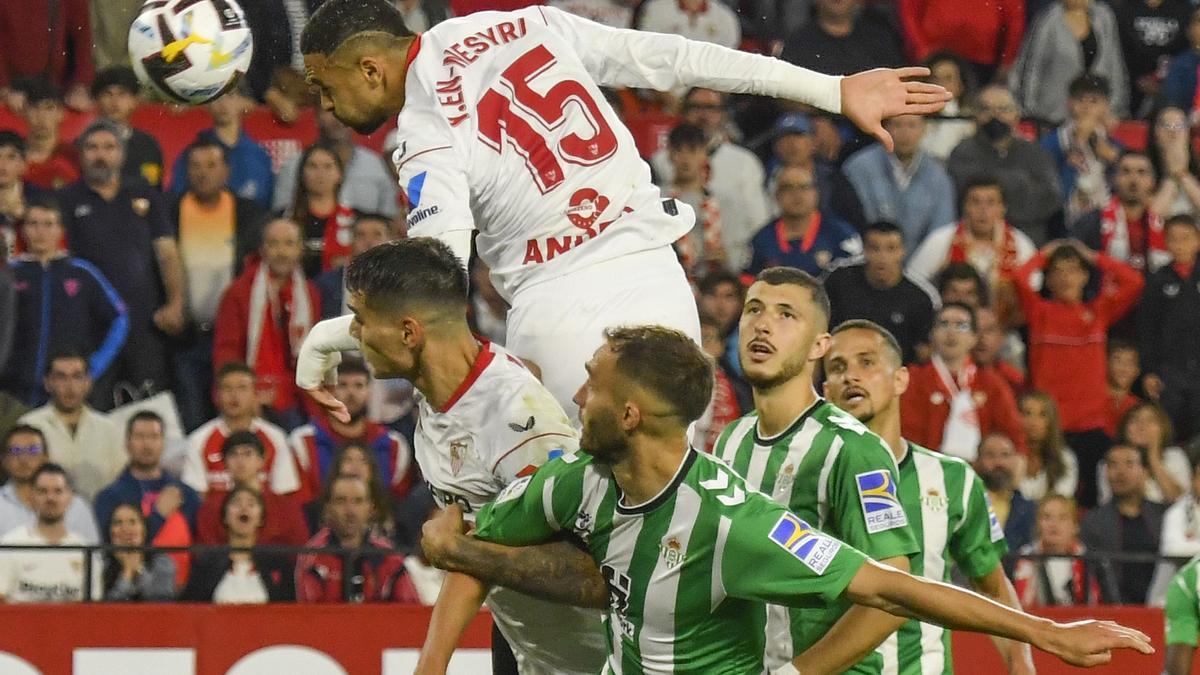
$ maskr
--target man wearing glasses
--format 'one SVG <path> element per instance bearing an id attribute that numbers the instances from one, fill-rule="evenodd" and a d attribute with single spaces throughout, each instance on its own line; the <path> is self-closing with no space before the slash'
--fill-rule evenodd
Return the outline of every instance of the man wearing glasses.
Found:
<path id="1" fill-rule="evenodd" d="M 775 192 L 780 218 L 760 229 L 751 242 L 751 260 L 745 272 L 749 280 L 766 268 L 780 266 L 795 267 L 819 278 L 836 260 L 862 254 L 862 242 L 852 226 L 831 213 L 823 213 L 818 210 L 819 196 L 814 175 L 810 170 L 797 166 L 782 168 L 778 173 Z"/>
<path id="2" fill-rule="evenodd" d="M 48 449 L 44 435 L 36 427 L 20 424 L 6 434 L 0 448 L 4 454 L 0 458 L 0 465 L 9 478 L 0 489 L 0 537 L 22 526 L 36 524 L 37 518 L 35 507 L 33 477 L 38 469 L 48 462 Z M 97 528 L 90 507 L 84 499 L 77 495 L 73 495 L 66 509 L 64 520 L 67 530 L 77 534 L 88 544 L 96 544 L 99 540 Z"/>

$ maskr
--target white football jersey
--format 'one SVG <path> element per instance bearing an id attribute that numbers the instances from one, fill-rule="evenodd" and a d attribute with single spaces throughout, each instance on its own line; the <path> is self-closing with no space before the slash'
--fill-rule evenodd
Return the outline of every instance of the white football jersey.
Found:
<path id="1" fill-rule="evenodd" d="M 535 6 L 513 12 L 480 12 L 441 23 L 420 36 L 409 53 L 405 104 L 399 115 L 397 149 L 393 157 L 409 206 L 409 234 L 463 240 L 445 235 L 479 229 L 476 246 L 502 296 L 510 300 L 522 285 L 542 282 L 595 263 L 670 244 L 691 229 L 694 217 L 688 208 L 663 202 L 631 135 L 599 90 L 599 85 L 668 89 L 680 86 L 706 86 L 725 91 L 776 95 L 793 67 L 776 60 L 664 35 L 609 28 L 551 7 Z"/>
<path id="2" fill-rule="evenodd" d="M 435 409 L 417 392 L 418 417 L 414 438 L 417 463 L 439 505 L 457 504 L 469 521 L 483 505 L 493 500 L 508 484 L 557 456 L 577 452 L 578 434 L 558 403 L 517 358 L 493 343 L 484 343 L 469 376 L 442 409 Z M 522 673 L 596 673 L 603 664 L 606 650 L 600 612 L 537 600 L 501 587 L 490 594 L 488 602 L 496 621 L 521 663 Z"/>

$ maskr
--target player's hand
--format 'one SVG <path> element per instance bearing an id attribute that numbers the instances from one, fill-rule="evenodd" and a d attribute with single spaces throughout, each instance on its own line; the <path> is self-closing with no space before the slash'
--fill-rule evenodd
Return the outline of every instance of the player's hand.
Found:
<path id="1" fill-rule="evenodd" d="M 326 388 L 336 382 L 336 367 L 342 360 L 341 352 L 359 349 L 359 342 L 350 332 L 354 317 L 348 315 L 318 322 L 305 338 L 297 357 L 296 372 L 296 385 L 320 406 L 336 419 L 346 424 L 351 420 L 346 406 Z"/>
<path id="2" fill-rule="evenodd" d="M 448 569 L 447 565 L 451 562 L 450 554 L 453 550 L 455 544 L 462 539 L 466 531 L 466 524 L 463 519 L 462 511 L 455 504 L 437 511 L 425 523 L 422 528 L 422 537 L 420 545 L 425 558 L 430 564 L 441 569 Z"/>
<path id="3" fill-rule="evenodd" d="M 301 390 L 308 396 L 332 417 L 341 423 L 348 424 L 351 422 L 351 416 L 345 403 L 336 398 L 329 386 L 322 386 L 317 388 Z"/>
<path id="4" fill-rule="evenodd" d="M 1110 621 L 1085 620 L 1068 624 L 1053 624 L 1050 630 L 1038 632 L 1036 646 L 1075 666 L 1088 667 L 1109 663 L 1112 658 L 1112 651 L 1116 649 L 1132 649 L 1144 654 L 1154 653 L 1149 636 L 1137 630 L 1125 627 Z"/>
<path id="5" fill-rule="evenodd" d="M 875 69 L 844 77 L 841 81 L 842 113 L 860 128 L 882 142 L 888 152 L 893 152 L 894 146 L 892 138 L 882 125 L 883 119 L 906 114 L 930 115 L 941 110 L 952 97 L 949 91 L 938 85 L 911 79 L 930 76 L 930 70 L 923 67 L 907 67 L 896 69 Z"/>

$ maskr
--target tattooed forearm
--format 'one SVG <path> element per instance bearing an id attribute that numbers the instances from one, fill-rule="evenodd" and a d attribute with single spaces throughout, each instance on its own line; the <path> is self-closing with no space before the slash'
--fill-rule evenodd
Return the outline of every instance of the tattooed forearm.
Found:
<path id="1" fill-rule="evenodd" d="M 439 557 L 439 566 L 446 570 L 469 574 L 488 584 L 507 587 L 535 597 L 562 604 L 603 609 L 608 606 L 608 591 L 603 578 L 591 556 L 565 541 L 522 547 L 510 547 L 461 536 L 451 548 Z"/>

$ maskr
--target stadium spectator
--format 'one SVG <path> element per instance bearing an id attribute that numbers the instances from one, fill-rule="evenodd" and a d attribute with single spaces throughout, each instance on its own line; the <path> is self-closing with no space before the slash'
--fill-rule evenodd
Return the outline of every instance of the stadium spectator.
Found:
<path id="1" fill-rule="evenodd" d="M 1058 405 L 1066 440 L 1079 459 L 1080 490 L 1077 497 L 1081 507 L 1090 508 L 1096 504 L 1096 470 L 1110 442 L 1104 430 L 1108 405 L 1105 344 L 1107 330 L 1123 317 L 1136 302 L 1144 284 L 1142 276 L 1134 269 L 1105 255 L 1093 252 L 1076 240 L 1051 242 L 1012 275 L 1028 326 L 1030 377 L 1032 386 L 1049 394 Z M 1090 299 L 1084 295 L 1094 268 L 1098 271 L 1100 290 Z M 1032 276 L 1039 272 L 1043 273 L 1047 298 L 1033 288 Z"/>
<path id="2" fill-rule="evenodd" d="M 27 147 L 24 139 L 18 134 L 9 130 L 0 130 L 0 258 L 6 259 L 13 254 L 19 235 L 19 226 L 29 204 L 50 197 L 48 192 L 23 180 L 27 170 Z"/>
<path id="3" fill-rule="evenodd" d="M 0 532 L 7 533 L 23 525 L 32 525 L 36 523 L 33 477 L 38 468 L 49 462 L 47 444 L 41 430 L 21 423 L 4 434 L 0 449 L 4 453 L 0 465 L 7 479 L 0 491 Z M 86 543 L 95 544 L 99 542 L 99 535 L 90 505 L 76 493 L 71 499 L 64 516 L 67 529 L 78 534 Z"/>
<path id="4" fill-rule="evenodd" d="M 741 372 L 738 351 L 738 326 L 742 311 L 745 294 L 745 288 L 735 274 L 723 270 L 713 272 L 698 280 L 697 287 L 699 292 L 698 307 L 700 315 L 707 315 L 718 323 L 720 335 L 725 345 L 724 351 L 726 362 L 740 378 Z"/>
<path id="5" fill-rule="evenodd" d="M 923 64 L 931 70 L 929 81 L 948 90 L 954 96 L 939 113 L 926 117 L 927 129 L 920 148 L 942 162 L 946 161 L 955 147 L 961 142 L 975 134 L 976 129 L 971 105 L 976 96 L 974 74 L 958 56 L 948 52 L 938 52 L 928 57 Z"/>
<path id="6" fill-rule="evenodd" d="M 1155 185 L 1154 169 L 1149 157 L 1141 153 L 1125 152 L 1117 162 L 1113 182 L 1114 195 L 1102 206 L 1082 216 L 1072 227 L 1072 236 L 1080 240 L 1091 249 L 1099 251 L 1146 274 L 1156 271 L 1169 262 L 1170 254 L 1166 249 L 1163 219 L 1155 212 L 1153 200 Z"/>
<path id="7" fill-rule="evenodd" d="M 973 466 L 985 485 L 990 503 L 1004 532 L 1006 542 L 1011 550 L 1020 550 L 1033 540 L 1036 512 L 1034 504 L 1023 496 L 1017 488 L 1018 457 L 1013 442 L 1002 434 L 994 433 L 983 438 L 978 449 L 977 458 Z"/>
<path id="8" fill-rule="evenodd" d="M 261 402 L 285 428 L 293 428 L 304 422 L 300 407 L 302 403 L 294 379 L 295 359 L 304 338 L 320 316 L 320 300 L 315 286 L 305 278 L 300 265 L 303 252 L 300 228 L 290 219 L 274 219 L 263 230 L 262 262 L 246 268 L 222 296 L 215 321 L 213 363 L 217 370 L 229 362 L 244 362 L 250 365 L 258 379 Z"/>
<path id="9" fill-rule="evenodd" d="M 87 355 L 89 376 L 94 380 L 103 376 L 123 347 L 128 329 L 128 320 L 125 305 L 105 276 L 92 264 L 71 256 L 59 248 L 63 235 L 61 210 L 52 202 L 35 202 L 29 206 L 21 228 L 28 252 L 10 261 L 9 269 L 16 283 L 16 327 L 9 370 L 6 379 L 10 388 L 29 406 L 43 405 L 47 400 L 44 379 L 48 355 L 77 352 Z"/>
<path id="10" fill-rule="evenodd" d="M 1002 86 L 990 85 L 981 91 L 976 102 L 976 134 L 962 141 L 951 153 L 946 167 L 958 187 L 960 198 L 964 198 L 972 178 L 981 175 L 990 175 L 999 182 L 1005 195 L 1021 196 L 1007 204 L 1009 222 L 1037 244 L 1046 242 L 1053 220 L 1060 214 L 1063 201 L 1061 188 L 1053 161 L 1045 150 L 1036 144 L 1016 136 L 1016 128 L 1020 121 L 1020 111 L 1011 93 Z"/>
<path id="11" fill-rule="evenodd" d="M 1078 461 L 1075 453 L 1067 445 L 1061 426 L 1058 408 L 1053 399 L 1042 391 L 1030 390 L 1021 395 L 1018 400 L 1023 435 L 1027 452 L 1019 474 L 1018 486 L 1021 492 L 1029 500 L 1036 501 L 1051 493 L 1072 496 L 1077 492 L 1080 479 Z"/>
<path id="12" fill-rule="evenodd" d="M 838 176 L 837 167 L 831 162 L 817 156 L 813 118 L 799 111 L 781 115 L 771 129 L 772 153 L 766 165 L 768 192 L 773 193 L 778 172 L 783 167 L 798 166 L 811 170 L 816 177 L 819 193 L 819 208 L 824 211 L 833 210 L 852 220 L 860 215 L 861 204 L 841 204 L 843 196 L 839 190 L 844 179 Z M 751 236 L 753 232 L 746 232 L 745 236 Z"/>
<path id="13" fill-rule="evenodd" d="M 725 94 L 708 89 L 694 88 L 687 92 L 682 101 L 681 121 L 701 128 L 705 133 L 709 146 L 709 184 L 720 197 L 726 211 L 723 223 L 727 251 L 730 257 L 728 264 L 733 269 L 740 269 L 748 260 L 748 244 L 754 233 L 771 215 L 764 187 L 765 177 L 763 165 L 754 153 L 735 143 L 730 137 L 731 123 L 729 119 Z M 668 151 L 664 148 L 651 157 L 650 163 L 659 185 L 671 184 L 673 177 Z"/>
<path id="14" fill-rule="evenodd" d="M 118 126 L 125 149 L 125 158 L 121 173 L 128 178 L 140 177 L 153 187 L 161 189 L 163 184 L 164 161 L 160 145 L 153 136 L 131 126 L 131 118 L 140 103 L 139 96 L 140 86 L 134 71 L 126 65 L 99 70 L 91 86 L 91 96 L 95 100 L 99 117 L 107 120 Z"/>
<path id="15" fill-rule="evenodd" d="M 1111 88 L 1111 108 L 1119 117 L 1129 117 L 1129 82 L 1122 53 L 1115 14 L 1107 3 L 1090 0 L 1060 0 L 1040 12 L 1025 35 L 1021 50 L 1007 81 L 1023 114 L 1041 122 L 1060 125 L 1067 117 L 1069 89 L 1072 81 L 1084 73 L 1104 77 Z"/>
<path id="16" fill-rule="evenodd" d="M 369 213 L 358 215 L 354 221 L 350 255 L 352 257 L 374 246 L 396 238 L 392 219 L 384 216 Z M 319 293 L 322 319 L 333 318 L 347 313 L 347 299 L 344 287 L 345 265 L 321 273 L 312 281 Z M 478 290 L 478 279 L 472 278 L 473 289 Z M 472 264 L 480 264 L 477 257 L 472 259 Z M 504 334 L 502 328 L 499 335 L 502 344 Z"/>
<path id="17" fill-rule="evenodd" d="M 1200 65 L 1200 8 L 1193 5 L 1190 9 L 1185 32 L 1188 47 L 1176 51 L 1168 63 L 1162 85 L 1162 102 L 1166 105 L 1179 108 L 1190 113 L 1188 117 L 1195 121 L 1197 81 L 1197 70 Z"/>
<path id="18" fill-rule="evenodd" d="M 1024 607 L 1051 606 L 1095 606 L 1114 596 L 1115 591 L 1110 561 L 1070 557 L 1037 559 L 1019 558 L 1014 575 L 1014 584 Z M 1039 500 L 1037 511 L 1037 540 L 1018 551 L 1019 555 L 1046 555 L 1083 556 L 1089 551 L 1079 539 L 1079 525 L 1076 505 L 1070 497 L 1052 493 Z"/>
<path id="19" fill-rule="evenodd" d="M 549 0 L 548 5 L 608 26 L 614 28 L 631 28 L 633 20 L 633 9 L 631 5 L 638 4 L 629 0 Z M 407 15 L 404 24 L 412 30 L 421 30 L 412 28 Z"/>
<path id="20" fill-rule="evenodd" d="M 213 120 L 213 128 L 204 131 L 199 135 L 215 139 L 225 146 L 230 170 L 228 184 L 229 189 L 239 197 L 252 200 L 265 208 L 271 208 L 274 185 L 273 162 L 264 147 L 250 138 L 243 128 L 243 119 L 250 109 L 252 101 L 236 88 L 206 106 Z M 188 164 L 181 155 L 174 163 L 172 179 L 169 187 L 173 194 L 180 195 L 191 189 L 187 174 Z"/>
<path id="21" fill-rule="evenodd" d="M 1134 346 L 1121 340 L 1110 340 L 1107 349 L 1107 362 L 1108 404 L 1105 431 L 1112 440 L 1118 438 L 1118 428 L 1127 412 L 1139 404 L 1139 398 L 1131 392 L 1141 373 L 1139 354 Z"/>
<path id="22" fill-rule="evenodd" d="M 144 0 L 90 0 L 94 66 L 98 72 L 114 67 L 128 67 L 130 63 L 128 40 L 131 26 L 144 4 Z"/>
<path id="23" fill-rule="evenodd" d="M 444 0 L 395 0 L 396 7 L 401 13 L 405 27 L 414 32 L 423 32 L 450 17 L 448 3 Z M 628 15 L 625 24 L 613 27 L 626 28 L 630 27 Z M 597 0 L 593 5 L 603 5 L 608 0 Z M 586 0 L 580 0 L 579 4 L 587 3 Z M 593 21 L 601 19 L 589 16 Z M 631 11 L 626 8 L 627 15 Z"/>
<path id="24" fill-rule="evenodd" d="M 102 119 L 89 126 L 77 140 L 82 152 L 84 178 L 63 190 L 59 196 L 69 247 L 74 255 L 95 265 L 106 276 L 126 305 L 130 329 L 123 349 L 105 378 L 99 381 L 92 402 L 104 411 L 115 405 L 115 388 L 125 384 L 139 392 L 157 392 L 165 387 L 167 380 L 165 336 L 178 335 L 183 328 L 185 308 L 182 271 L 175 234 L 169 224 L 160 193 L 140 180 L 125 180 L 119 172 L 124 157 L 120 128 Z"/>
<path id="25" fill-rule="evenodd" d="M 1114 499 L 1089 511 L 1081 521 L 1081 540 L 1093 552 L 1113 552 L 1158 554 L 1165 505 L 1145 498 L 1147 474 L 1146 451 L 1133 446 L 1119 443 L 1109 448 L 1105 461 L 1107 469 L 1107 481 Z M 1105 599 L 1112 604 L 1145 604 L 1155 569 L 1155 562 L 1114 563 L 1118 596 Z"/>
<path id="26" fill-rule="evenodd" d="M 728 368 L 724 358 L 724 344 L 721 338 L 718 321 L 702 313 L 700 317 L 702 345 L 703 349 L 715 362 L 714 373 L 715 377 L 712 398 L 708 408 L 693 429 L 693 446 L 706 452 L 711 452 L 722 431 L 745 412 L 753 408 L 752 395 L 748 383 Z"/>
<path id="27" fill-rule="evenodd" d="M 844 75 L 872 68 L 900 66 L 906 61 L 900 36 L 890 20 L 873 6 L 864 7 L 861 0 L 813 0 L 813 18 L 785 39 L 780 58 L 799 66 L 830 74 Z"/>
<path id="28" fill-rule="evenodd" d="M 1003 356 L 1008 338 L 996 312 L 989 307 L 980 307 L 975 309 L 978 328 L 978 339 L 975 347 L 972 351 L 972 358 L 980 369 L 992 371 L 1007 383 L 1012 394 L 1017 395 L 1024 391 L 1026 384 L 1026 374 L 1020 364 Z"/>
<path id="29" fill-rule="evenodd" d="M 951 264 L 962 262 L 970 263 L 991 289 L 996 289 L 1004 275 L 1014 271 L 1034 255 L 1037 249 L 1028 236 L 1006 219 L 1012 199 L 999 180 L 993 177 L 981 176 L 967 182 L 962 189 L 961 221 L 940 225 L 930 233 L 908 259 L 908 273 L 932 282 Z"/>
<path id="30" fill-rule="evenodd" d="M 1139 310 L 1140 326 L 1139 345 L 1146 374 L 1143 385 L 1148 396 L 1161 402 L 1174 424 L 1180 439 L 1190 439 L 1200 432 L 1200 268 L 1197 264 L 1197 255 L 1200 251 L 1200 230 L 1195 219 L 1189 216 L 1177 216 L 1167 220 L 1165 240 L 1172 261 L 1149 277 Z"/>
<path id="31" fill-rule="evenodd" d="M 13 397 L 6 391 L 0 390 L 0 439 L 17 425 L 18 420 L 28 412 L 28 407 Z"/>
<path id="32" fill-rule="evenodd" d="M 937 277 L 937 289 L 943 303 L 957 302 L 977 310 L 982 308 L 991 306 L 991 296 L 989 287 L 977 269 L 970 262 L 951 262 Z"/>
<path id="33" fill-rule="evenodd" d="M 326 484 L 319 489 L 312 500 L 304 505 L 304 516 L 309 525 L 310 531 L 317 531 L 328 524 L 326 520 L 324 498 L 328 489 L 328 481 L 337 476 L 347 475 L 356 477 L 367 484 L 372 506 L 372 533 L 390 541 L 402 550 L 417 550 L 419 546 L 420 528 L 435 505 L 427 486 L 423 484 L 411 491 L 409 499 L 399 502 L 393 498 L 382 478 L 375 454 L 371 448 L 358 442 L 350 442 L 338 450 L 331 464 Z"/>
<path id="34" fill-rule="evenodd" d="M 1115 123 L 1110 104 L 1108 81 L 1102 76 L 1084 73 L 1069 84 L 1067 105 L 1068 117 L 1065 122 L 1043 135 L 1038 142 L 1049 153 L 1057 168 L 1065 202 L 1065 219 L 1069 224 L 1082 214 L 1101 208 L 1110 201 L 1107 175 L 1120 156 L 1121 146 L 1108 136 L 1108 131 Z"/>
<path id="35" fill-rule="evenodd" d="M 937 313 L 931 333 L 932 357 L 929 363 L 909 366 L 910 384 L 901 398 L 903 435 L 914 443 L 974 462 L 981 438 L 993 432 L 1002 433 L 1013 441 L 1019 453 L 1026 454 L 1016 403 L 1006 383 L 991 371 L 978 368 L 971 358 L 971 350 L 976 345 L 978 328 L 974 311 L 965 305 L 945 304 Z"/>
<path id="36" fill-rule="evenodd" d="M 59 132 L 64 115 L 64 108 L 57 89 L 41 78 L 25 82 L 22 87 L 25 94 L 25 105 L 21 112 L 28 129 L 26 156 L 27 163 L 24 180 L 33 185 L 46 190 L 58 190 L 80 178 L 80 158 L 78 148 L 60 139 Z"/>
<path id="37" fill-rule="evenodd" d="M 250 29 L 254 44 L 252 60 L 244 78 L 246 85 L 245 95 L 270 104 L 281 120 L 290 123 L 297 112 L 280 86 L 289 73 L 302 71 L 302 63 L 298 47 L 299 36 L 316 2 L 309 0 L 260 0 L 256 2 L 243 3 L 243 11 Z M 269 201 L 262 206 L 269 206 Z"/>
<path id="38" fill-rule="evenodd" d="M 292 432 L 289 438 L 289 444 L 295 456 L 302 482 L 301 495 L 305 502 L 317 498 L 332 473 L 333 463 L 339 449 L 350 443 L 360 444 L 371 449 L 380 474 L 394 498 L 401 501 L 411 488 L 413 481 L 413 451 L 408 441 L 398 433 L 367 419 L 367 406 L 372 377 L 365 363 L 355 359 L 343 361 L 338 368 L 337 381 L 334 391 L 337 398 L 345 404 L 350 421 L 343 423 L 330 414 L 311 417 L 308 423 Z"/>
<path id="39" fill-rule="evenodd" d="M 125 457 L 121 450 L 120 432 L 113 422 L 87 404 L 87 398 L 92 389 L 93 381 L 89 374 L 87 361 L 82 355 L 68 353 L 52 356 L 47 367 L 45 385 L 51 401 L 21 417 L 21 422 L 38 428 L 45 435 L 50 459 L 65 468 L 72 475 L 74 491 L 89 500 L 120 473 L 125 463 Z"/>
<path id="40" fill-rule="evenodd" d="M 169 556 L 154 551 L 146 552 L 138 550 L 120 550 L 106 553 L 103 571 L 103 599 L 107 602 L 140 602 L 169 601 L 174 599 L 176 591 L 175 578 L 176 571 L 175 564 Z M 114 546 L 146 546 L 148 537 L 148 524 L 138 504 L 124 503 L 119 505 L 112 511 L 107 527 L 109 540 Z"/>
<path id="41" fill-rule="evenodd" d="M 1189 461 L 1189 479 L 1187 492 L 1166 509 L 1163 516 L 1159 553 L 1163 557 L 1191 558 L 1200 554 L 1200 460 L 1192 456 Z M 1179 566 L 1167 560 L 1161 560 L 1156 571 L 1156 579 L 1152 587 L 1148 601 L 1151 605 L 1160 606 L 1166 593 L 1165 586 Z"/>
<path id="42" fill-rule="evenodd" d="M 227 186 L 229 175 L 228 151 L 222 143 L 210 137 L 200 137 L 182 154 L 187 163 L 189 189 L 170 203 L 169 218 L 178 233 L 180 254 L 187 290 L 188 322 L 183 333 L 176 342 L 173 354 L 176 398 L 184 427 L 190 432 L 214 415 L 211 393 L 213 382 L 212 352 L 218 305 L 223 292 L 242 271 L 248 259 L 257 254 L 261 241 L 261 231 L 266 215 L 259 203 L 235 195 Z"/>
<path id="43" fill-rule="evenodd" d="M 823 213 L 818 210 L 817 186 L 812 171 L 798 167 L 787 167 L 778 172 L 776 186 L 776 200 L 781 215 L 778 219 L 760 229 L 751 241 L 751 259 L 745 270 L 745 276 L 752 277 L 767 268 L 777 266 L 794 267 L 819 277 L 837 260 L 862 254 L 862 242 L 852 226 L 831 213 Z"/>
<path id="44" fill-rule="evenodd" d="M 7 2 L 0 8 L 0 44 L 4 45 L 5 58 L 0 61 L 0 97 L 19 80 L 32 77 L 46 77 L 57 89 L 67 89 L 66 102 L 75 110 L 88 110 L 91 106 L 87 88 L 94 74 L 91 27 L 87 0 L 65 0 L 54 3 L 35 3 Z"/>
<path id="45" fill-rule="evenodd" d="M 345 264 L 350 256 L 352 240 L 352 227 L 357 215 L 353 209 L 340 202 L 339 195 L 345 174 L 340 155 L 330 146 L 319 142 L 305 149 L 299 160 L 301 174 L 298 189 L 295 193 L 293 203 L 282 213 L 301 227 L 303 242 L 303 272 L 310 278 Z"/>
<path id="46" fill-rule="evenodd" d="M 942 50 L 954 54 L 968 64 L 977 80 L 984 82 L 1003 79 L 1017 58 L 1025 26 L 1025 0 L 1002 0 L 981 5 L 968 12 L 963 12 L 963 6 L 955 0 L 899 0 L 897 9 L 906 40 L 909 54 L 915 61 L 921 61 Z"/>
<path id="47" fill-rule="evenodd" d="M 265 470 L 270 490 L 277 494 L 289 494 L 300 489 L 300 480 L 288 448 L 286 435 L 282 429 L 260 417 L 256 377 L 254 371 L 243 362 L 232 361 L 219 367 L 215 379 L 218 416 L 190 434 L 187 439 L 187 448 L 181 480 L 198 492 L 204 493 L 211 489 L 231 490 L 232 483 L 221 452 L 225 442 L 232 433 L 240 431 L 251 431 L 258 436 L 265 449 Z"/>
<path id="48" fill-rule="evenodd" d="M 0 552 L 0 603 L 12 604 L 19 603 L 77 602 L 83 600 L 84 551 L 50 552 L 39 550 L 21 550 Z M 18 527 L 0 537 L 0 545 L 33 545 L 46 547 L 81 546 L 88 544 L 80 534 L 69 529 L 64 518 L 74 495 L 66 471 L 56 464 L 48 463 L 38 468 L 32 476 L 33 500 L 36 522 Z M 101 598 L 100 563 L 97 559 L 91 568 L 93 576 L 90 587 L 92 600 Z"/>
<path id="49" fill-rule="evenodd" d="M 391 178 L 381 156 L 371 150 L 355 144 L 351 130 L 336 119 L 331 111 L 317 110 L 316 117 L 320 134 L 318 144 L 333 151 L 344 170 L 343 178 L 337 190 L 337 202 L 360 213 L 374 213 L 392 217 L 396 216 L 398 209 L 396 181 Z M 300 155 L 283 164 L 279 171 L 272 202 L 273 209 L 277 212 L 295 208 L 298 177 L 302 178 L 300 170 L 304 163 L 304 156 Z"/>
<path id="50" fill-rule="evenodd" d="M 1169 105 L 1159 109 L 1155 116 L 1150 142 L 1147 151 L 1155 170 L 1155 175 L 1158 179 L 1158 188 L 1151 203 L 1153 211 L 1165 218 L 1181 214 L 1200 216 L 1200 160 L 1191 146 L 1189 121 L 1185 108 Z M 1200 31 L 1200 20 L 1195 30 Z"/>
<path id="51" fill-rule="evenodd" d="M 1175 439 L 1170 420 L 1158 405 L 1144 401 L 1128 411 L 1121 421 L 1116 438 L 1119 442 L 1135 446 L 1145 451 L 1147 478 L 1145 485 L 1145 497 L 1150 500 L 1170 506 L 1190 489 L 1191 470 L 1187 454 L 1183 449 L 1173 444 Z M 1100 480 L 1100 501 L 1106 501 L 1112 496 L 1106 492 L 1107 484 L 1102 474 Z"/>
<path id="52" fill-rule="evenodd" d="M 164 425 L 162 418 L 152 411 L 143 410 L 134 414 L 127 423 L 125 444 L 128 460 L 123 472 L 107 487 L 95 497 L 95 510 L 98 522 L 108 524 L 117 505 L 128 503 L 139 505 L 147 522 L 147 538 L 156 546 L 190 546 L 195 539 L 197 513 L 200 505 L 200 499 L 196 492 L 163 469 L 162 460 L 165 448 Z M 180 586 L 186 580 L 189 568 L 189 557 L 187 553 L 170 554 L 176 566 L 176 581 Z M 102 532 L 106 538 L 110 532 Z"/>
<path id="53" fill-rule="evenodd" d="M 905 250 L 914 250 L 935 229 L 955 220 L 955 188 L 941 163 L 920 150 L 920 142 L 926 127 L 925 117 L 908 115 L 889 119 L 885 124 L 895 143 L 895 151 L 889 154 L 881 144 L 875 144 L 855 153 L 843 164 L 842 171 L 855 190 L 866 221 L 888 220 L 900 224 L 903 230 Z"/>
<path id="54" fill-rule="evenodd" d="M 326 524 L 305 546 L 316 548 L 330 547 L 338 552 L 300 555 L 296 563 L 295 580 L 298 601 L 311 603 L 362 602 L 386 602 L 419 603 L 420 598 L 411 578 L 407 575 L 404 557 L 396 553 L 388 540 L 373 533 L 371 527 L 374 508 L 367 483 L 355 475 L 335 475 L 330 481 L 323 499 Z M 347 557 L 342 551 L 354 553 L 349 556 L 352 566 L 349 597 L 343 597 L 343 578 Z"/>
<path id="55" fill-rule="evenodd" d="M 903 363 L 911 363 L 928 357 L 928 337 L 933 326 L 934 310 L 940 303 L 937 293 L 925 280 L 904 273 L 903 264 L 905 245 L 901 227 L 892 222 L 878 221 L 869 225 L 863 233 L 863 259 L 846 259 L 835 265 L 823 282 L 831 304 L 830 326 L 836 326 L 849 319 L 868 319 L 886 328 L 901 346 Z"/>
<path id="56" fill-rule="evenodd" d="M 639 30 L 680 35 L 688 39 L 713 43 L 730 48 L 738 48 L 742 40 L 740 23 L 737 14 L 724 3 L 705 0 L 648 0 L 639 7 L 639 16 L 636 26 Z"/>
<path id="57" fill-rule="evenodd" d="M 1132 116 L 1141 119 L 1147 117 L 1154 100 L 1160 93 L 1162 86 L 1161 78 L 1167 70 L 1169 59 L 1187 48 L 1187 30 L 1193 5 L 1186 0 L 1122 0 L 1110 3 L 1115 15 L 1131 87 L 1130 110 Z"/>
<path id="58" fill-rule="evenodd" d="M 260 543 L 299 546 L 310 537 L 297 494 L 279 495 L 264 488 L 266 449 L 258 435 L 251 431 L 236 431 L 227 437 L 221 447 L 222 460 L 227 468 L 232 487 L 246 486 L 261 496 L 266 510 L 259 538 Z M 201 544 L 228 544 L 228 533 L 222 524 L 222 506 L 229 490 L 210 488 L 206 494 L 197 514 L 197 542 Z"/>
<path id="59" fill-rule="evenodd" d="M 219 604 L 261 604 L 271 602 L 291 602 L 295 600 L 295 589 L 289 556 L 277 554 L 245 551 L 259 544 L 259 532 L 265 520 L 265 509 L 262 496 L 249 487 L 237 486 L 229 492 L 222 504 L 221 521 L 228 532 L 229 549 L 218 550 L 198 555 L 193 564 L 192 572 L 181 595 L 181 600 L 195 602 L 211 602 Z"/>
<path id="60" fill-rule="evenodd" d="M 501 346 L 505 344 L 509 305 L 499 293 L 491 279 L 490 272 L 486 265 L 478 256 L 474 256 L 470 263 L 470 297 L 471 301 L 468 318 L 474 332 Z M 325 302 L 324 289 L 321 288 L 323 308 Z M 388 381 L 378 381 L 378 384 Z"/>
<path id="61" fill-rule="evenodd" d="M 696 215 L 693 229 L 673 243 L 681 264 L 691 279 L 702 276 L 710 271 L 723 267 L 727 257 L 723 240 L 722 218 L 725 208 L 720 198 L 709 190 L 710 171 L 707 146 L 703 130 L 693 125 L 681 124 L 672 129 L 667 140 L 668 155 L 672 170 L 672 180 L 662 186 L 663 197 L 679 200 L 691 206 Z"/>

